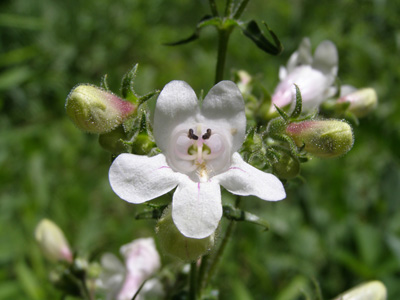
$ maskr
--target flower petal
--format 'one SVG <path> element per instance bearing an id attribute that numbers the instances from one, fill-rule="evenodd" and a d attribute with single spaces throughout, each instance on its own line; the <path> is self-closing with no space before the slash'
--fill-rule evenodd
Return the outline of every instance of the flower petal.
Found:
<path id="1" fill-rule="evenodd" d="M 178 184 L 179 180 L 180 174 L 175 172 L 168 166 L 164 155 L 162 154 L 152 157 L 142 156 L 124 153 L 118 156 L 111 165 L 109 173 L 109 178 L 110 184 L 113 190 L 119 197 L 128 202 L 135 203 L 142 203 L 160 196 L 171 190 Z"/>
<path id="2" fill-rule="evenodd" d="M 312 64 L 313 68 L 317 69 L 328 75 L 336 76 L 338 69 L 338 53 L 335 44 L 327 40 L 320 43 L 315 51 L 314 56 L 314 60 Z"/>
<path id="3" fill-rule="evenodd" d="M 232 153 L 238 150 L 244 142 L 246 122 L 244 101 L 240 91 L 236 84 L 230 81 L 221 81 L 212 88 L 204 99 L 201 110 L 203 115 L 207 121 L 207 124 L 212 123 L 217 123 L 217 127 L 224 128 L 232 135 Z"/>
<path id="4" fill-rule="evenodd" d="M 173 196 L 172 213 L 173 220 L 179 231 L 185 236 L 190 238 L 201 239 L 211 235 L 216 229 L 222 216 L 221 194 L 219 184 L 213 181 L 201 183 L 193 182 L 189 178 L 185 178 L 178 186 Z"/>
<path id="5" fill-rule="evenodd" d="M 290 57 L 287 64 L 287 69 L 288 73 L 290 73 L 297 67 L 301 65 L 311 65 L 311 64 L 313 60 L 311 53 L 311 43 L 309 39 L 310 38 L 303 38 L 303 39 L 298 48 Z"/>
<path id="6" fill-rule="evenodd" d="M 264 200 L 275 201 L 285 199 L 286 195 L 283 185 L 277 177 L 271 174 L 263 172 L 244 162 L 239 153 L 234 153 L 232 160 L 232 165 L 227 172 L 218 175 L 212 178 L 217 181 L 225 188 L 229 191 L 234 194 L 246 196 L 249 195 L 254 195 Z"/>
<path id="7" fill-rule="evenodd" d="M 193 89 L 184 81 L 172 81 L 166 85 L 161 92 L 157 100 L 154 117 L 154 134 L 157 145 L 163 152 L 167 151 L 171 135 L 175 127 L 188 121 L 192 124 L 194 123 L 194 119 L 199 110 L 198 99 Z"/>

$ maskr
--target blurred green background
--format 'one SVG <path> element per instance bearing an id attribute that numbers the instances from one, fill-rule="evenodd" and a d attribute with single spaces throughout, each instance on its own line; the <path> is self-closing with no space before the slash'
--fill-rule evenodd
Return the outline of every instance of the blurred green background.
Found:
<path id="1" fill-rule="evenodd" d="M 179 47 L 166 47 L 161 44 L 190 36 L 198 20 L 209 12 L 208 1 L 173 0 L 97 0 L 49 1 L 3 0 L 0 5 L 0 193 L 0 299 L 59 299 L 59 294 L 48 282 L 49 264 L 43 259 L 33 238 L 34 227 L 42 217 L 51 218 L 63 228 L 73 247 L 84 252 L 103 251 L 117 252 L 120 245 L 138 237 L 154 235 L 154 221 L 134 221 L 134 214 L 143 208 L 126 203 L 113 194 L 108 183 L 109 154 L 98 146 L 97 137 L 80 132 L 66 116 L 64 109 L 65 99 L 72 87 L 79 83 L 99 84 L 101 77 L 107 73 L 112 91 L 117 92 L 123 75 L 135 62 L 140 64 L 136 85 L 139 92 L 146 93 L 174 79 L 184 79 L 198 92 L 212 88 L 216 53 L 216 35 L 213 28 L 205 28 L 199 41 Z M 324 39 L 331 39 L 339 49 L 339 75 L 342 82 L 359 87 L 371 86 L 377 90 L 380 103 L 376 112 L 362 120 L 359 127 L 354 128 L 356 139 L 353 150 L 342 158 L 331 160 L 315 159 L 304 165 L 302 172 L 305 182 L 295 181 L 287 185 L 288 199 L 278 203 L 266 203 L 257 199 L 243 200 L 244 208 L 259 213 L 271 223 L 271 230 L 267 233 L 249 224 L 239 224 L 216 278 L 221 290 L 221 299 L 304 299 L 303 292 L 312 292 L 317 281 L 326 300 L 359 283 L 373 279 L 383 280 L 388 289 L 390 299 L 400 299 L 400 104 L 400 3 L 396 0 L 338 0 L 334 1 L 288 0 L 270 1 L 252 0 L 243 16 L 244 20 L 265 20 L 280 38 L 286 50 L 278 57 L 269 56 L 259 50 L 237 30 L 231 38 L 226 70 L 244 69 L 258 76 L 271 92 L 278 81 L 278 67 L 285 63 L 304 36 L 309 36 L 314 47 Z M 222 7 L 224 1 L 216 1 Z"/>

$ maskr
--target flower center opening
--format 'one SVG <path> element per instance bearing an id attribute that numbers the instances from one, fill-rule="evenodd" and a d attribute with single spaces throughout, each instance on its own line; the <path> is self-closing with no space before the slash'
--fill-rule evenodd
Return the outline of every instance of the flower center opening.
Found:
<path id="1" fill-rule="evenodd" d="M 184 128 L 180 127 L 175 130 L 172 136 L 168 158 L 170 166 L 175 170 L 188 175 L 194 181 L 206 182 L 211 177 L 223 171 L 230 164 L 230 144 L 224 131 L 217 128 L 209 128 L 201 124 L 197 124 L 190 128 Z"/>

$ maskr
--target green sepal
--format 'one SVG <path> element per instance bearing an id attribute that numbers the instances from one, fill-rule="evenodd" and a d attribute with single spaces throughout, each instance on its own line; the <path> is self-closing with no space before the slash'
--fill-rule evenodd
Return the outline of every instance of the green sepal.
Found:
<path id="1" fill-rule="evenodd" d="M 209 15 L 206 15 L 199 21 L 193 34 L 187 38 L 180 40 L 176 42 L 168 43 L 164 43 L 165 46 L 174 46 L 186 44 L 191 42 L 199 38 L 201 29 L 204 27 L 212 25 L 217 26 L 220 24 L 220 20 L 218 17 L 214 17 Z"/>
<path id="2" fill-rule="evenodd" d="M 265 37 L 263 32 L 260 29 L 256 22 L 253 20 L 251 20 L 244 29 L 242 26 L 242 30 L 244 35 L 251 39 L 260 49 L 267 53 L 274 55 L 279 55 L 283 50 L 283 46 L 278 38 L 272 30 L 268 26 L 265 22 L 263 22 L 271 36 L 274 42 L 272 43 Z"/>
<path id="3" fill-rule="evenodd" d="M 225 205 L 224 207 L 223 205 L 223 216 L 230 220 L 239 221 L 243 221 L 252 223 L 264 227 L 264 230 L 269 230 L 269 223 L 265 220 L 253 214 L 234 207 Z"/>
<path id="4" fill-rule="evenodd" d="M 276 105 L 274 104 L 275 107 L 280 116 L 287 122 L 290 120 L 290 117 L 281 109 Z"/>
<path id="5" fill-rule="evenodd" d="M 110 91 L 110 89 L 108 85 L 108 74 L 106 74 L 101 78 L 100 87 L 102 88 L 106 91 Z"/>
<path id="6" fill-rule="evenodd" d="M 158 95 L 160 92 L 160 90 L 157 90 L 153 91 L 144 95 L 145 96 L 141 96 L 138 100 L 138 104 L 140 105 L 144 103 L 150 99 L 154 96 Z"/>
<path id="7" fill-rule="evenodd" d="M 126 73 L 123 77 L 121 85 L 121 94 L 123 98 L 133 103 L 137 104 L 138 102 L 138 97 L 134 91 L 134 79 L 135 79 L 138 67 L 138 64 L 135 64 L 131 70 Z"/>
<path id="8" fill-rule="evenodd" d="M 135 219 L 137 220 L 144 219 L 160 219 L 167 205 L 152 205 L 148 204 L 148 206 L 151 208 L 135 215 Z"/>
<path id="9" fill-rule="evenodd" d="M 293 111 L 290 116 L 291 119 L 297 119 L 300 115 L 302 111 L 302 98 L 301 93 L 299 88 L 295 83 L 296 95 L 296 102 L 295 107 Z"/>

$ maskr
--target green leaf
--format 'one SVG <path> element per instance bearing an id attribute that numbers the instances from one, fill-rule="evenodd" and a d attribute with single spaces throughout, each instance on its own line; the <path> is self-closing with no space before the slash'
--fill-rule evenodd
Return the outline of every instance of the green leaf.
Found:
<path id="1" fill-rule="evenodd" d="M 283 50 L 283 46 L 278 38 L 272 30 L 268 26 L 265 22 L 263 22 L 271 36 L 274 42 L 272 43 L 265 37 L 263 32 L 261 31 L 256 22 L 253 20 L 249 22 L 245 28 L 242 28 L 243 33 L 249 38 L 262 50 L 270 54 L 275 55 L 279 55 Z"/>
<path id="2" fill-rule="evenodd" d="M 163 205 L 161 206 L 152 206 L 152 209 L 147 210 L 143 212 L 136 214 L 135 219 L 139 220 L 142 219 L 157 219 L 161 218 L 163 212 L 167 205 Z"/>
<path id="3" fill-rule="evenodd" d="M 253 214 L 231 206 L 223 206 L 223 214 L 227 219 L 237 221 L 244 221 L 252 223 L 264 227 L 264 230 L 269 230 L 269 223 L 265 220 Z"/>
<path id="4" fill-rule="evenodd" d="M 281 109 L 276 105 L 274 104 L 275 107 L 280 116 L 286 121 L 289 121 L 290 117 Z"/>
<path id="5" fill-rule="evenodd" d="M 137 63 L 130 71 L 125 74 L 122 80 L 121 91 L 122 97 L 134 103 L 137 103 L 138 97 L 134 91 L 133 84 L 134 86 L 134 80 L 136 76 L 138 65 Z"/>
<path id="6" fill-rule="evenodd" d="M 108 84 L 107 78 L 108 80 L 108 76 L 106 73 L 102 78 L 100 83 L 100 87 L 107 91 L 110 91 Z"/>
<path id="7" fill-rule="evenodd" d="M 294 109 L 291 115 L 290 116 L 291 119 L 295 119 L 300 116 L 302 109 L 302 98 L 301 93 L 299 87 L 295 84 L 294 83 L 296 90 L 296 104 Z"/>
<path id="8" fill-rule="evenodd" d="M 160 90 L 156 90 L 151 92 L 146 94 L 147 95 L 142 96 L 138 99 L 138 103 L 141 104 L 142 104 L 150 99 L 154 96 L 158 95 L 160 92 Z"/>
<path id="9" fill-rule="evenodd" d="M 164 45 L 169 46 L 175 46 L 189 43 L 199 38 L 201 29 L 207 26 L 212 26 L 210 25 L 216 26 L 220 25 L 220 20 L 218 17 L 214 17 L 209 15 L 206 15 L 199 21 L 193 34 L 187 38 L 180 40 L 176 42 L 169 43 L 165 43 Z"/>

